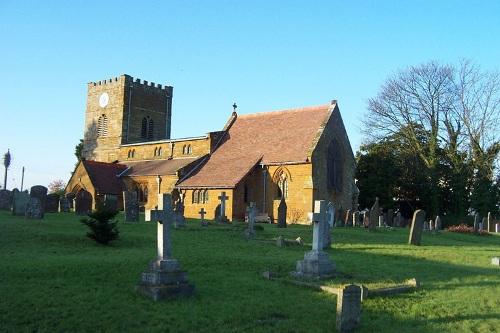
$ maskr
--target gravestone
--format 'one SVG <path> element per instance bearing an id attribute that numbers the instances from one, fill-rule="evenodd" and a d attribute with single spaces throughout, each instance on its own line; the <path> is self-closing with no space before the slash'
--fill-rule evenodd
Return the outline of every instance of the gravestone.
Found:
<path id="1" fill-rule="evenodd" d="M 280 203 L 278 207 L 278 223 L 277 227 L 280 228 L 286 228 L 287 226 L 286 220 L 287 214 L 287 205 L 285 201 L 284 197 L 282 197 Z"/>
<path id="2" fill-rule="evenodd" d="M 250 205 L 247 210 L 248 214 L 248 227 L 244 232 L 244 236 L 249 237 L 255 237 L 254 226 L 255 215 L 257 211 L 256 203 L 251 201 Z"/>
<path id="3" fill-rule="evenodd" d="M 361 288 L 356 285 L 344 285 L 339 288 L 339 292 L 337 298 L 337 310 L 336 329 L 340 332 L 350 332 L 358 328 L 360 323 L 361 301 Z"/>
<path id="4" fill-rule="evenodd" d="M 369 231 L 374 231 L 376 230 L 376 226 L 379 220 L 380 212 L 378 198 L 377 196 L 375 202 L 370 212 L 370 216 Z"/>
<path id="5" fill-rule="evenodd" d="M 125 222 L 139 222 L 139 203 L 137 199 L 137 192 L 133 191 L 123 191 L 123 200 L 124 208 Z"/>
<path id="6" fill-rule="evenodd" d="M 479 213 L 476 213 L 475 216 L 473 230 L 474 235 L 478 235 L 480 219 L 480 217 Z"/>
<path id="7" fill-rule="evenodd" d="M 386 222 L 388 226 L 394 227 L 394 210 L 392 209 L 388 209 L 387 214 L 387 222 Z"/>
<path id="8" fill-rule="evenodd" d="M 370 210 L 366 210 L 363 215 L 363 225 L 365 228 L 369 228 L 370 224 L 370 214 L 371 214 Z"/>
<path id="9" fill-rule="evenodd" d="M 43 214 L 42 204 L 38 198 L 30 198 L 26 203 L 25 214 L 25 218 L 28 219 L 43 219 L 44 215 Z"/>
<path id="10" fill-rule="evenodd" d="M 487 217 L 487 230 L 488 232 L 492 232 L 493 231 L 492 228 L 492 223 L 491 212 L 488 212 Z"/>
<path id="11" fill-rule="evenodd" d="M 414 245 L 420 245 L 422 232 L 425 216 L 425 211 L 421 210 L 418 210 L 414 212 L 410 233 L 409 240 L 409 244 Z"/>
<path id="12" fill-rule="evenodd" d="M 404 218 L 402 216 L 401 212 L 398 211 L 396 215 L 395 226 L 398 227 L 402 227 L 404 222 Z"/>
<path id="13" fill-rule="evenodd" d="M 329 202 L 327 206 L 328 212 L 328 223 L 331 229 L 332 228 L 334 227 L 335 211 L 335 207 L 333 203 L 331 202 Z"/>
<path id="14" fill-rule="evenodd" d="M 66 196 L 64 196 L 60 198 L 59 203 L 59 211 L 62 212 L 70 212 L 71 208 L 70 201 Z"/>
<path id="15" fill-rule="evenodd" d="M 75 200 L 75 213 L 78 215 L 86 215 L 92 212 L 92 196 L 89 191 L 82 190 L 76 195 Z"/>
<path id="16" fill-rule="evenodd" d="M 483 217 L 481 225 L 481 230 L 485 231 L 488 230 L 487 223 L 488 225 L 488 221 L 487 217 Z"/>
<path id="17" fill-rule="evenodd" d="M 29 199 L 29 194 L 26 192 L 13 191 L 13 215 L 16 216 L 25 216 L 26 208 L 26 204 L 30 198 Z"/>
<path id="18" fill-rule="evenodd" d="M 353 225 L 354 227 L 359 226 L 359 219 L 360 213 L 361 212 L 358 211 L 354 212 L 352 216 L 353 218 Z"/>
<path id="19" fill-rule="evenodd" d="M 47 189 L 45 186 L 37 185 L 30 188 L 30 198 L 36 198 L 40 201 L 42 209 L 42 218 L 44 217 L 47 195 Z"/>
<path id="20" fill-rule="evenodd" d="M 64 196 L 68 199 L 70 206 L 70 210 L 74 208 L 74 201 L 75 197 L 76 197 L 74 193 L 69 193 Z"/>
<path id="21" fill-rule="evenodd" d="M 117 210 L 117 204 L 118 198 L 116 195 L 112 195 L 106 194 L 104 197 L 104 204 L 111 209 L 116 210 Z"/>
<path id="22" fill-rule="evenodd" d="M 384 219 L 383 215 L 379 215 L 378 220 L 378 225 L 379 227 L 383 227 L 384 225 Z"/>
<path id="23" fill-rule="evenodd" d="M 216 217 L 217 222 L 222 223 L 228 223 L 229 221 L 226 215 L 226 200 L 230 199 L 228 198 L 230 197 L 226 196 L 226 192 L 224 191 L 222 191 L 220 196 L 218 196 L 218 199 L 221 201 L 220 206 L 220 210 L 218 214 Z"/>
<path id="24" fill-rule="evenodd" d="M 146 210 L 145 221 L 157 221 L 157 259 L 150 262 L 149 270 L 142 273 L 140 284 L 136 288 L 137 291 L 150 297 L 154 300 L 174 299 L 179 296 L 184 296 L 191 295 L 194 291 L 194 285 L 188 283 L 188 275 L 186 271 L 180 270 L 178 260 L 171 257 L 171 222 L 173 213 L 172 208 L 172 200 L 170 194 L 158 194 L 158 208 L 154 210 Z"/>
<path id="25" fill-rule="evenodd" d="M 57 213 L 59 210 L 59 203 L 60 195 L 56 193 L 49 193 L 51 194 L 47 194 L 46 201 L 45 212 L 52 213 Z"/>
<path id="26" fill-rule="evenodd" d="M 344 225 L 346 226 L 350 226 L 352 222 L 351 211 L 352 210 L 348 209 L 345 216 L 345 220 Z"/>
<path id="27" fill-rule="evenodd" d="M 0 190 L 0 210 L 11 210 L 12 202 L 12 192 L 4 189 L 5 190 Z"/>
<path id="28" fill-rule="evenodd" d="M 331 248 L 332 244 L 331 239 L 331 228 L 328 222 L 326 223 L 324 223 L 323 242 L 323 249 L 327 249 Z M 327 218 L 328 220 L 328 216 L 327 214 Z"/>
<path id="29" fill-rule="evenodd" d="M 440 216 L 438 215 L 435 220 L 434 224 L 434 228 L 436 233 L 440 230 L 442 229 L 442 224 Z"/>
<path id="30" fill-rule="evenodd" d="M 201 208 L 200 212 L 199 210 L 200 218 L 200 226 L 203 227 L 208 225 L 207 221 L 206 223 L 204 217 L 206 213 L 204 209 L 205 208 Z"/>
<path id="31" fill-rule="evenodd" d="M 183 202 L 179 200 L 175 204 L 173 215 L 174 226 L 176 229 L 186 227 L 184 212 L 185 207 L 184 206 Z"/>
<path id="32" fill-rule="evenodd" d="M 323 250 L 324 235 L 323 234 L 325 229 L 324 224 L 328 224 L 328 214 L 326 209 L 325 200 L 320 200 L 315 202 L 315 209 L 312 217 L 313 223 L 313 238 L 312 251 L 308 252 L 304 255 L 304 260 L 297 261 L 296 270 L 293 274 L 298 277 L 319 278 L 329 277 L 335 273 L 336 266 L 335 263 L 331 262 L 329 258 L 329 254 L 324 251 Z"/>

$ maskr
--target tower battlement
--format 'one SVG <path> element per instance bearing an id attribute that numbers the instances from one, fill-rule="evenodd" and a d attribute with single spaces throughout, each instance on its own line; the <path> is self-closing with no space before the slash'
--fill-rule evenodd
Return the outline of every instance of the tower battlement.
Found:
<path id="1" fill-rule="evenodd" d="M 132 76 L 125 74 L 121 75 L 121 76 L 103 80 L 94 82 L 89 82 L 87 86 L 98 86 L 107 85 L 122 84 L 124 83 L 135 88 L 139 88 L 140 87 L 146 89 L 162 91 L 163 94 L 166 91 L 169 96 L 171 96 L 174 87 L 160 84 L 156 84 L 153 82 L 149 82 L 146 80 L 142 80 L 138 78 L 133 78 Z"/>

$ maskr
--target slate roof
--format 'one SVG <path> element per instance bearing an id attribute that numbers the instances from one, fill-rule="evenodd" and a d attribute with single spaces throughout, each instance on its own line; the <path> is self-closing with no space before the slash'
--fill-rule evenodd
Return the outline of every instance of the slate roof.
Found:
<path id="1" fill-rule="evenodd" d="M 117 176 L 125 170 L 126 166 L 122 164 L 91 161 L 82 161 L 83 164 L 91 181 L 94 186 L 94 188 L 98 189 L 99 194 L 122 195 L 124 190 L 126 190 L 126 187 L 122 180 Z"/>
<path id="2" fill-rule="evenodd" d="M 176 171 L 185 166 L 197 160 L 200 157 L 192 157 L 188 158 L 176 158 L 168 160 L 166 159 L 159 160 L 139 161 L 127 161 L 121 162 L 126 165 L 128 169 L 124 172 L 122 176 L 128 176 L 132 177 L 137 176 L 145 176 L 168 175 L 175 175 Z"/>
<path id="3" fill-rule="evenodd" d="M 225 135 L 223 142 L 213 154 L 208 157 L 205 164 L 199 167 L 186 179 L 179 182 L 177 186 L 181 188 L 234 188 L 241 179 L 246 175 L 258 164 L 280 164 L 305 163 L 309 161 L 313 150 L 318 139 L 321 134 L 334 106 L 329 104 L 321 106 L 245 115 L 237 115 L 236 119 Z"/>

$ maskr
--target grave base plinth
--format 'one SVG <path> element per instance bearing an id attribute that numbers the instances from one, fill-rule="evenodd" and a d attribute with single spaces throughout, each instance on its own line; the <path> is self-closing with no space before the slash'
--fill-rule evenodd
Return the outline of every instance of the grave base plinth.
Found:
<path id="1" fill-rule="evenodd" d="M 295 276 L 300 277 L 313 278 L 318 279 L 330 277 L 334 275 L 336 270 L 336 266 L 335 262 L 331 262 L 329 258 L 329 254 L 325 252 L 321 251 L 312 251 L 305 254 L 304 259 L 305 260 L 297 261 L 296 267 L 296 271 L 291 273 Z"/>
<path id="2" fill-rule="evenodd" d="M 153 300 L 167 300 L 174 299 L 181 296 L 190 296 L 194 291 L 194 285 L 188 283 L 188 275 L 186 271 L 180 270 L 178 260 L 174 259 L 169 260 L 155 260 L 150 263 L 150 267 L 148 271 L 142 273 L 141 283 L 136 287 L 136 291 L 153 298 Z"/>

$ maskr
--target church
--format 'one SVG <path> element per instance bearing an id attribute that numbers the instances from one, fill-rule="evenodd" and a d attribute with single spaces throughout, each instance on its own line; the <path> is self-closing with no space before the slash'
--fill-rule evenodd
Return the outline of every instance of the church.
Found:
<path id="1" fill-rule="evenodd" d="M 158 193 L 170 193 L 173 200 L 183 202 L 185 218 L 199 218 L 201 208 L 206 212 L 205 219 L 215 219 L 222 191 L 227 196 L 226 215 L 229 220 L 244 220 L 246 210 L 251 202 L 255 202 L 259 212 L 269 215 L 271 221 L 277 219 L 277 208 L 283 198 L 286 202 L 289 223 L 306 223 L 308 214 L 313 211 L 315 199 L 334 203 L 338 211 L 357 210 L 357 189 L 355 183 L 355 160 L 336 100 L 324 105 L 278 111 L 240 115 L 236 114 L 236 105 L 226 124 L 220 130 L 196 137 L 177 139 L 171 139 L 171 126 L 173 87 L 133 78 L 127 74 L 110 79 L 88 83 L 87 102 L 82 157 L 65 189 L 65 193 L 76 195 L 81 191 L 90 192 L 93 208 L 104 202 L 106 196 L 117 196 L 118 208 L 123 209 L 123 191 L 134 191 L 143 209 L 152 209 L 157 205 Z"/>

